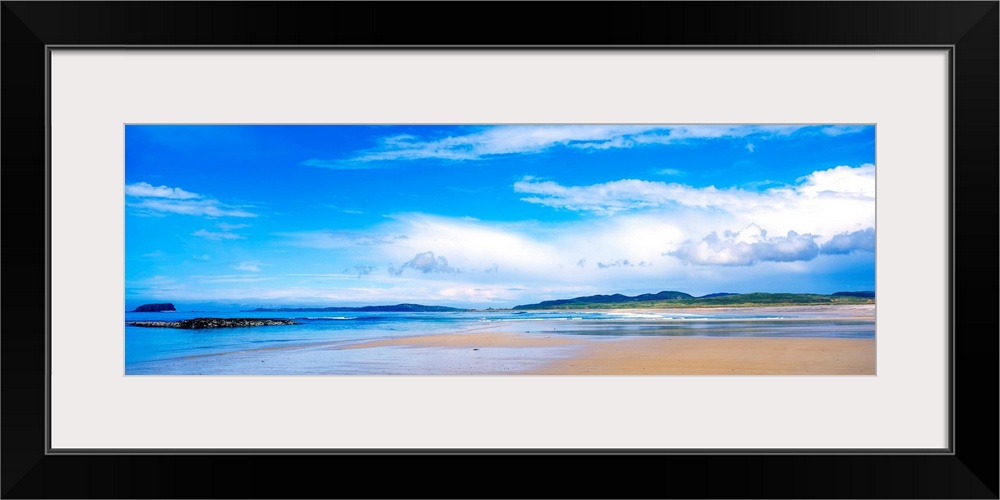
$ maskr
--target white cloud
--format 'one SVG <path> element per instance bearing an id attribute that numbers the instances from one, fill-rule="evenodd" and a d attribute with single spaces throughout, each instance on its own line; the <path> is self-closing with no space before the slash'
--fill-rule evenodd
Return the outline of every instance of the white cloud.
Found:
<path id="1" fill-rule="evenodd" d="M 207 261 L 211 260 L 211 256 L 207 254 L 204 254 L 200 255 L 193 255 L 192 258 L 199 261 Z"/>
<path id="2" fill-rule="evenodd" d="M 872 126 L 868 125 L 837 125 L 835 126 L 822 127 L 821 131 L 822 133 L 830 136 L 837 136 L 847 134 L 857 133 Z"/>
<path id="3" fill-rule="evenodd" d="M 173 188 L 163 185 L 155 187 L 148 183 L 144 182 L 130 184 L 125 186 L 125 191 L 126 195 L 137 197 L 165 198 L 170 199 L 195 199 L 202 197 L 197 194 L 185 191 L 180 188 Z"/>
<path id="4" fill-rule="evenodd" d="M 242 224 L 218 223 L 216 226 L 225 231 L 231 231 L 245 228 L 250 227 L 250 224 Z"/>
<path id="5" fill-rule="evenodd" d="M 796 187 L 796 192 L 804 196 L 812 197 L 827 196 L 868 199 L 875 200 L 875 166 L 868 164 L 859 167 L 839 166 L 831 169 L 814 172 L 798 179 L 801 184 Z"/>
<path id="6" fill-rule="evenodd" d="M 815 243 L 813 235 L 802 235 L 790 230 L 785 237 L 767 237 L 767 232 L 754 223 L 737 232 L 725 231 L 721 239 L 715 231 L 698 242 L 689 241 L 676 250 L 668 253 L 688 263 L 706 265 L 745 266 L 763 262 L 786 262 L 811 260 L 819 254 L 819 246 Z"/>
<path id="7" fill-rule="evenodd" d="M 188 277 L 188 281 L 200 288 L 201 285 L 210 284 L 239 283 L 252 283 L 272 281 L 276 278 L 234 274 L 236 275 L 193 275 Z M 243 298 L 237 295 L 233 295 L 234 298 Z M 228 298 L 223 295 L 218 298 Z"/>
<path id="8" fill-rule="evenodd" d="M 192 232 L 192 236 L 202 237 L 207 239 L 219 241 L 220 240 L 228 240 L 245 239 L 244 237 L 234 233 L 222 232 L 213 232 L 202 229 L 193 233 Z"/>
<path id="9" fill-rule="evenodd" d="M 605 219 L 551 225 L 536 223 L 502 223 L 466 220 L 460 217 L 451 218 L 421 214 L 397 214 L 383 227 L 377 228 L 375 232 L 406 232 L 410 237 L 395 244 L 366 249 L 365 254 L 335 252 L 330 257 L 346 260 L 350 265 L 392 263 L 385 279 L 401 279 L 409 276 L 416 280 L 439 283 L 464 281 L 481 289 L 486 285 L 496 288 L 525 288 L 541 293 L 543 286 L 555 293 L 600 292 L 607 286 L 619 286 L 626 280 L 632 283 L 655 278 L 649 271 L 655 271 L 660 278 L 684 266 L 675 259 L 662 256 L 662 252 L 683 241 L 682 233 L 668 220 L 653 217 L 632 215 L 616 218 L 613 222 Z M 587 262 L 613 263 L 617 260 L 628 260 L 631 266 L 619 267 L 613 274 Z M 433 252 L 434 268 L 429 254 L 415 261 L 414 254 Z M 397 263 L 412 261 L 411 266 L 402 267 Z M 439 272 L 450 268 L 464 273 Z M 444 256 L 447 268 L 438 260 Z M 425 273 L 417 269 L 434 269 Z"/>
<path id="10" fill-rule="evenodd" d="M 126 203 L 139 215 L 151 215 L 162 216 L 168 214 L 178 214 L 211 217 L 256 217 L 257 215 L 247 211 L 242 208 L 226 205 L 216 200 L 207 198 L 201 195 L 185 191 L 180 188 L 163 186 L 155 187 L 143 181 L 125 186 L 125 194 L 138 200 Z"/>
<path id="11" fill-rule="evenodd" d="M 597 265 L 599 269 L 606 269 L 614 267 L 633 267 L 637 264 L 631 263 L 629 259 L 619 259 L 612 262 L 604 263 L 598 261 Z"/>
<path id="12" fill-rule="evenodd" d="M 317 231 L 306 231 L 278 233 L 278 235 L 286 238 L 286 243 L 295 246 L 318 249 L 340 249 L 359 246 L 392 245 L 407 240 L 408 236 L 404 234 L 374 233 L 369 233 L 353 231 L 342 231 L 321 230 Z"/>
<path id="13" fill-rule="evenodd" d="M 337 160 L 309 159 L 302 162 L 302 165 L 307 166 L 339 170 L 360 170 L 373 168 L 372 166 L 366 162 L 371 160 L 347 159 Z"/>
<path id="14" fill-rule="evenodd" d="M 407 269 L 413 269 L 426 274 L 431 272 L 436 273 L 458 274 L 462 272 L 461 270 L 450 266 L 447 260 L 444 256 L 435 256 L 434 251 L 426 251 L 418 254 L 408 261 L 404 263 L 398 268 L 389 267 L 389 273 L 395 276 L 402 274 Z"/>
<path id="15" fill-rule="evenodd" d="M 302 165 L 333 169 L 353 169 L 378 168 L 373 163 L 401 160 L 434 159 L 461 161 L 479 160 L 500 155 L 538 153 L 557 146 L 600 150 L 618 148 L 627 148 L 651 144 L 667 144 L 710 139 L 734 139 L 750 137 L 767 138 L 792 134 L 804 129 L 815 131 L 812 127 L 790 126 L 719 126 L 715 125 L 693 126 L 604 125 L 518 125 L 491 127 L 467 134 L 436 137 L 419 137 L 411 135 L 401 135 L 383 138 L 379 146 L 350 158 L 326 160 L 312 159 L 304 161 Z M 841 133 L 850 133 L 849 128 L 837 129 Z"/>
<path id="16" fill-rule="evenodd" d="M 755 149 L 755 147 L 753 143 L 748 142 L 745 147 L 750 153 L 753 153 Z"/>
<path id="17" fill-rule="evenodd" d="M 539 195 L 523 198 L 522 201 L 573 211 L 587 211 L 605 215 L 612 215 L 619 212 L 660 207 L 672 204 L 695 203 L 694 196 L 707 191 L 718 191 L 713 187 L 699 190 L 678 184 L 632 179 L 627 179 L 588 186 L 563 186 L 551 181 L 520 180 L 514 184 L 514 191 L 521 193 Z M 708 200 L 706 196 L 701 205 L 707 206 Z"/>
<path id="18" fill-rule="evenodd" d="M 252 272 L 260 272 L 259 263 L 255 262 L 241 262 L 232 268 L 238 270 Z"/>
<path id="19" fill-rule="evenodd" d="M 211 217 L 257 217 L 257 215 L 246 211 L 240 208 L 226 206 L 215 200 L 200 199 L 196 200 L 173 200 L 152 198 L 128 203 L 128 206 L 134 209 L 141 215 L 149 215 L 178 214 Z"/>
<path id="20" fill-rule="evenodd" d="M 565 210 L 591 212 L 602 215 L 613 215 L 622 212 L 656 208 L 685 207 L 720 210 L 732 213 L 744 213 L 752 211 L 793 213 L 807 208 L 814 209 L 822 205 L 828 209 L 835 208 L 835 199 L 858 203 L 851 215 L 857 215 L 857 208 L 862 205 L 874 217 L 875 168 L 872 164 L 858 167 L 841 166 L 826 170 L 817 171 L 798 179 L 798 184 L 767 189 L 763 191 L 751 191 L 739 188 L 718 189 L 714 186 L 698 188 L 682 184 L 634 179 L 625 179 L 586 186 L 564 186 L 552 181 L 540 181 L 527 176 L 514 184 L 514 192 L 536 195 L 522 198 L 523 201 Z"/>
<path id="21" fill-rule="evenodd" d="M 668 168 L 664 168 L 654 172 L 659 175 L 668 176 L 677 176 L 682 175 L 685 173 L 678 169 Z"/>

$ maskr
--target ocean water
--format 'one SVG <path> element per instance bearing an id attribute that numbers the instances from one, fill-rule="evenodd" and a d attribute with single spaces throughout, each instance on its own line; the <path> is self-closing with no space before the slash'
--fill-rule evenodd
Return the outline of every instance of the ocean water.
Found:
<path id="1" fill-rule="evenodd" d="M 590 341 L 613 341 L 632 336 L 776 337 L 874 338 L 874 319 L 830 318 L 815 312 L 756 311 L 643 312 L 599 311 L 590 312 L 540 311 L 414 312 L 333 313 L 323 312 L 197 312 L 125 313 L 125 321 L 175 321 L 199 317 L 295 319 L 295 325 L 195 330 L 125 326 L 125 375 L 154 374 L 205 374 L 228 375 L 251 374 L 464 374 L 515 372 L 562 355 L 570 355 L 569 349 L 556 347 L 476 350 L 438 349 L 391 346 L 350 350 L 351 345 L 396 338 L 471 331 L 504 331 L 530 335 L 569 336 Z"/>

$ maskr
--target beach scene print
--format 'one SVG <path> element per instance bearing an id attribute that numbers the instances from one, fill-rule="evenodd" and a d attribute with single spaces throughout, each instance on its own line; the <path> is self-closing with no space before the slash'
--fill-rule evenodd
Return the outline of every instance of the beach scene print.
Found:
<path id="1" fill-rule="evenodd" d="M 876 194 L 875 125 L 858 124 L 169 125 L 125 125 L 125 232 L 124 375 L 129 376 L 197 375 L 424 376 L 876 375 Z"/>

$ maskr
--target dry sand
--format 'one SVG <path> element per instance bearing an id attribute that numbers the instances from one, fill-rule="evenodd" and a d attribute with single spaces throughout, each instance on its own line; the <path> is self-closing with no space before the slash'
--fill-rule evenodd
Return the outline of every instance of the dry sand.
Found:
<path id="1" fill-rule="evenodd" d="M 876 343 L 874 338 L 726 337 L 630 336 L 608 341 L 597 340 L 583 336 L 524 334 L 506 330 L 517 327 L 507 324 L 502 330 L 480 331 L 433 335 L 369 342 L 338 348 L 354 348 L 398 346 L 477 349 L 498 348 L 571 347 L 569 356 L 555 357 L 537 369 L 522 373 L 532 374 L 593 375 L 684 375 L 688 374 L 727 375 L 765 374 L 778 375 L 874 375 L 876 370 Z M 875 304 L 826 306 L 817 305 L 756 308 L 617 309 L 602 312 L 640 313 L 674 313 L 709 314 L 727 313 L 779 315 L 785 313 L 795 314 L 799 318 L 791 321 L 806 321 L 822 319 L 875 319 Z"/>
<path id="2" fill-rule="evenodd" d="M 703 338 L 658 336 L 652 337 L 625 337 L 609 341 L 555 335 L 549 336 L 520 334 L 511 332 L 468 332 L 393 339 L 336 347 L 330 349 L 352 349 L 394 346 L 476 349 L 551 347 L 574 347 L 569 356 L 554 358 L 539 368 L 522 373 L 528 374 L 587 375 L 677 375 L 694 374 L 717 375 L 777 374 L 786 375 L 875 375 L 875 339 L 793 338 Z"/>
<path id="3" fill-rule="evenodd" d="M 578 356 L 553 362 L 533 373 L 544 374 L 630 375 L 640 374 L 671 375 L 699 374 L 712 375 L 746 375 L 751 374 L 794 375 L 875 375 L 875 339 L 781 338 L 747 338 L 631 337 L 618 341 L 585 346 Z"/>

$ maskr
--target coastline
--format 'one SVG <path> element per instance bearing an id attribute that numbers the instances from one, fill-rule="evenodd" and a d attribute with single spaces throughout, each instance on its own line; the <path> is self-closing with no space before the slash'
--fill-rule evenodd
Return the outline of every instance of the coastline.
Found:
<path id="1" fill-rule="evenodd" d="M 553 357 L 535 367 L 519 373 L 527 375 L 874 375 L 876 371 L 876 343 L 874 338 L 785 337 L 701 337 L 658 335 L 630 335 L 610 339 L 561 334 L 554 328 L 549 336 L 539 332 L 573 322 L 548 322 L 536 325 L 529 321 L 521 322 L 511 321 L 497 326 L 459 332 L 363 342 L 327 348 L 338 350 L 376 348 L 469 349 L 485 352 L 496 349 L 560 348 L 561 355 Z M 678 321 L 742 321 L 811 322 L 824 320 L 873 321 L 875 316 L 874 305 L 836 305 L 832 306 L 782 306 L 761 308 L 753 312 L 816 313 L 815 317 L 774 319 L 744 318 L 737 320 L 715 319 L 682 320 L 660 319 L 648 323 L 668 323 Z M 615 309 L 601 312 L 636 313 L 689 313 L 676 309 Z M 747 313 L 747 308 L 726 308 L 727 312 Z M 520 333 L 525 325 L 531 325 L 532 333 Z M 695 314 L 701 308 L 692 308 L 690 313 Z"/>
<path id="2" fill-rule="evenodd" d="M 527 375 L 843 375 L 875 375 L 875 339 L 840 338 L 718 337 L 631 336 L 607 340 L 576 338 L 558 334 L 543 336 L 505 331 L 442 334 L 374 341 L 342 346 L 332 346 L 325 349 L 344 350 L 394 347 L 403 348 L 474 350 L 487 354 L 492 349 L 566 348 L 561 356 L 555 356 L 536 367 L 519 373 Z"/>
<path id="3" fill-rule="evenodd" d="M 127 373 L 167 374 L 408 375 L 681 375 L 875 375 L 876 365 L 876 342 L 873 336 L 875 306 L 861 305 L 714 309 L 711 318 L 697 317 L 708 312 L 698 308 L 687 310 L 620 309 L 599 311 L 624 315 L 605 319 L 518 319 L 488 322 L 470 328 L 395 337 L 358 338 L 251 349 L 176 358 L 137 364 L 126 369 Z M 716 317 L 734 312 L 734 318 Z"/>
<path id="4" fill-rule="evenodd" d="M 827 319 L 842 318 L 846 317 L 851 318 L 866 319 L 875 317 L 876 304 L 847 304 L 839 305 L 817 304 L 815 305 L 785 305 L 763 306 L 730 306 L 659 308 L 625 308 L 603 309 L 587 309 L 529 310 L 533 312 L 593 313 L 631 313 L 640 314 L 644 313 L 667 314 L 716 314 L 723 313 L 746 314 L 762 314 L 776 312 L 795 314 L 808 314 Z"/>

